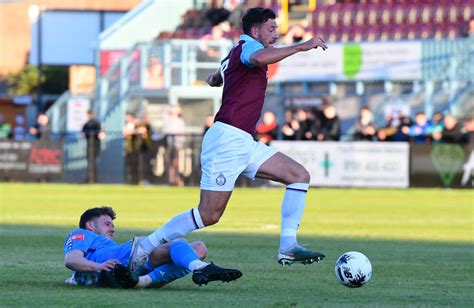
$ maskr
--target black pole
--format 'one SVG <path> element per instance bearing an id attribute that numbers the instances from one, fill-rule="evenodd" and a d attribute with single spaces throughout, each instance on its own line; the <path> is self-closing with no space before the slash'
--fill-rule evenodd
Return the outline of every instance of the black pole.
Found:
<path id="1" fill-rule="evenodd" d="M 39 113 L 43 112 L 42 95 L 42 81 L 41 81 L 43 73 L 42 70 L 42 12 L 40 8 L 38 16 L 38 38 L 37 42 L 38 56 L 38 66 L 37 64 L 38 72 L 38 76 L 37 97 L 37 107 L 38 113 Z"/>

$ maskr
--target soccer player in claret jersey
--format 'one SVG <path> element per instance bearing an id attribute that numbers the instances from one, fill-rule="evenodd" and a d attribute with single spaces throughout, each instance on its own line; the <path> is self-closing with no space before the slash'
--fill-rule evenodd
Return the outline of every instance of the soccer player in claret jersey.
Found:
<path id="1" fill-rule="evenodd" d="M 277 62 L 294 54 L 318 48 L 326 50 L 327 46 L 322 38 L 313 38 L 301 43 L 281 48 L 273 48 L 278 38 L 276 15 L 270 8 L 250 8 L 242 19 L 243 32 L 238 43 L 222 61 L 220 69 L 208 76 L 207 81 L 210 86 L 223 86 L 222 105 L 215 118 L 215 123 L 206 133 L 203 140 L 201 158 L 202 171 L 200 201 L 198 207 L 177 215 L 137 245 L 138 252 L 132 263 L 140 264 L 144 262 L 143 256 L 159 245 L 183 236 L 192 231 L 217 223 L 224 212 L 238 176 L 242 174 L 252 179 L 256 177 L 277 181 L 286 185 L 286 189 L 281 210 L 282 219 L 281 228 L 280 246 L 277 252 L 277 260 L 281 265 L 295 263 L 310 264 L 326 257 L 323 253 L 310 250 L 298 244 L 296 235 L 305 206 L 305 201 L 310 179 L 309 173 L 302 165 L 271 147 L 255 141 L 252 136 L 255 132 L 256 125 L 261 115 L 267 84 L 267 65 Z"/>

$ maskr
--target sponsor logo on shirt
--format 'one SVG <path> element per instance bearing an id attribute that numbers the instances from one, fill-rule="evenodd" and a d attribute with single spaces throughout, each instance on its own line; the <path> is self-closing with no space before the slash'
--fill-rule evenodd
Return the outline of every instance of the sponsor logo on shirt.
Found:
<path id="1" fill-rule="evenodd" d="M 72 245 L 74 240 L 84 240 L 85 237 L 84 234 L 80 234 L 80 233 L 78 234 L 74 234 L 72 235 L 70 234 L 67 239 L 65 245 L 67 251 L 71 250 L 72 249 Z"/>
<path id="2" fill-rule="evenodd" d="M 84 240 L 84 234 L 74 234 L 73 236 L 72 234 L 71 240 Z"/>

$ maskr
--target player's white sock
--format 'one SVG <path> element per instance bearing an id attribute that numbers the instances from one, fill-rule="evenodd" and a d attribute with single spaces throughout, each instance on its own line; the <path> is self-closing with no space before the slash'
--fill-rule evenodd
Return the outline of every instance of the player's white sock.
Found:
<path id="1" fill-rule="evenodd" d="M 296 235 L 305 207 L 307 190 L 309 189 L 309 183 L 294 183 L 287 186 L 286 189 L 282 205 L 281 214 L 282 218 L 280 244 L 280 250 L 286 249 L 297 243 Z"/>
<path id="2" fill-rule="evenodd" d="M 210 264 L 205 262 L 204 262 L 200 260 L 195 260 L 190 262 L 187 268 L 191 271 L 195 271 L 194 270 L 203 268 L 208 265 Z"/>
<path id="3" fill-rule="evenodd" d="M 149 275 L 143 275 L 145 276 L 140 276 L 137 285 L 136 284 L 134 288 L 136 289 L 140 289 L 145 288 L 149 286 L 153 283 L 152 277 Z"/>
<path id="4" fill-rule="evenodd" d="M 160 244 L 171 241 L 175 239 L 184 237 L 187 234 L 197 229 L 200 229 L 205 227 L 203 223 L 198 209 L 195 208 L 185 212 L 179 214 L 175 216 L 163 226 L 155 231 L 147 237 L 142 240 L 141 244 L 141 248 L 147 253 L 151 253 L 156 246 L 157 248 Z"/>

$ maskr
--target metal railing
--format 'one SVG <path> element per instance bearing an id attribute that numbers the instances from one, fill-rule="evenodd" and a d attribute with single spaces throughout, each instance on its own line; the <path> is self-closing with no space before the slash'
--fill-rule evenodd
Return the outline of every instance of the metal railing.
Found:
<path id="1" fill-rule="evenodd" d="M 114 132 L 102 143 L 102 151 L 111 157 L 103 160 L 104 167 L 115 171 L 109 175 L 113 181 L 122 182 L 123 178 L 125 162 L 123 151 L 123 138 L 120 134 L 125 121 L 125 114 L 133 94 L 145 90 L 155 93 L 164 93 L 165 97 L 170 89 L 177 86 L 199 87 L 205 85 L 205 79 L 208 73 L 218 68 L 220 60 L 225 56 L 232 46 L 232 41 L 176 40 L 164 40 L 138 44 L 128 51 L 98 82 L 91 99 L 92 106 L 102 124 L 102 128 L 107 132 Z M 426 85 L 433 80 L 445 80 L 452 83 L 458 80 L 466 80 L 472 84 L 474 80 L 474 67 L 473 63 L 474 55 L 473 38 L 450 41 L 427 41 L 421 43 L 438 52 L 433 52 L 428 61 L 422 61 L 423 73 L 422 87 L 418 90 L 425 93 L 425 104 L 429 105 L 433 94 Z M 65 166 L 65 170 L 84 170 L 86 162 L 84 153 L 85 141 L 71 134 L 65 143 L 65 156 L 69 157 Z M 58 100 L 48 112 L 51 122 L 53 132 L 66 132 L 66 116 L 70 95 L 67 91 Z M 452 94 L 450 108 L 454 108 L 457 101 L 466 98 L 466 94 L 460 95 Z M 279 95 L 270 91 L 268 95 Z"/>

